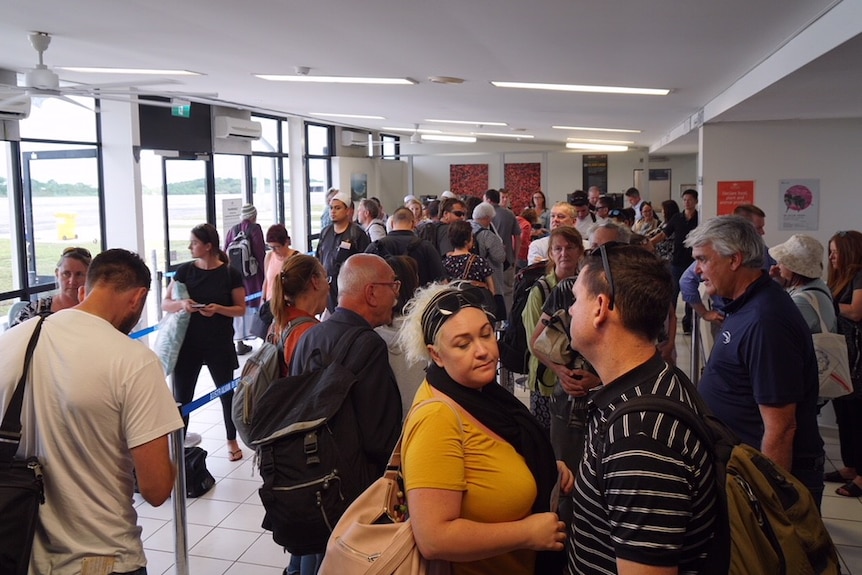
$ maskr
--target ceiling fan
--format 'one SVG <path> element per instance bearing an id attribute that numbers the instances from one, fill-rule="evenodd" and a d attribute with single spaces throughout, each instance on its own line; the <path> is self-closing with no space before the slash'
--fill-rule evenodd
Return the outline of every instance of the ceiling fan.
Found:
<path id="1" fill-rule="evenodd" d="M 198 94 L 174 92 L 135 90 L 139 87 L 155 85 L 178 84 L 176 80 L 163 78 L 129 82 L 90 84 L 76 84 L 61 80 L 59 76 L 44 63 L 44 55 L 53 39 L 50 34 L 43 32 L 30 32 L 29 41 L 38 54 L 38 64 L 23 74 L 23 84 L 0 84 L 0 102 L 5 106 L 14 106 L 28 101 L 33 98 L 56 98 L 92 111 L 91 108 L 73 99 L 74 96 L 112 100 L 164 107 L 172 107 L 172 102 L 143 99 L 138 96 L 163 96 L 167 98 L 175 97 L 187 101 L 207 101 L 215 98 L 218 94 Z"/>

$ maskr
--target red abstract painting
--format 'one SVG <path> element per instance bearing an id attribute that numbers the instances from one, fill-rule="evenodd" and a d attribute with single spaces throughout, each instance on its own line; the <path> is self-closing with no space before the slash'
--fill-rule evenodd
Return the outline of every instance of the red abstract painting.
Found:
<path id="1" fill-rule="evenodd" d="M 509 193 L 509 199 L 510 205 L 514 213 L 518 214 L 525 208 L 530 206 L 533 192 L 541 189 L 541 163 L 507 163 L 504 167 L 504 187 Z"/>
<path id="2" fill-rule="evenodd" d="M 450 191 L 459 196 L 474 196 L 481 197 L 488 188 L 489 184 L 489 168 L 488 164 L 452 164 L 450 167 Z"/>

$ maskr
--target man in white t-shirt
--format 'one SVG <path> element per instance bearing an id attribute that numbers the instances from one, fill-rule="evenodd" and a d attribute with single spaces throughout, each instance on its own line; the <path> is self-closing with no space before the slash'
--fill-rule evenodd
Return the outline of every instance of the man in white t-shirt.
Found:
<path id="1" fill-rule="evenodd" d="M 574 226 L 575 218 L 575 211 L 574 206 L 566 202 L 559 202 L 551 208 L 550 221 L 550 227 L 552 230 L 561 226 Z M 547 260 L 550 235 L 539 239 L 533 240 L 530 244 L 528 252 L 528 265 Z"/>
<path id="2" fill-rule="evenodd" d="M 38 456 L 45 476 L 45 504 L 41 507 L 29 572 L 75 575 L 97 563 L 109 565 L 104 573 L 143 573 L 146 561 L 132 496 L 135 470 L 140 493 L 146 501 L 158 507 L 170 496 L 176 471 L 170 457 L 167 434 L 184 426 L 166 381 L 159 358 L 145 345 L 126 336 L 141 317 L 152 277 L 141 257 L 125 250 L 111 249 L 96 256 L 89 267 L 83 301 L 73 308 L 60 311 L 45 319 L 34 352 L 22 410 L 22 434 L 18 457 Z M 31 319 L 0 335 L 0 409 L 5 410 L 20 375 L 26 347 L 39 319 Z"/>

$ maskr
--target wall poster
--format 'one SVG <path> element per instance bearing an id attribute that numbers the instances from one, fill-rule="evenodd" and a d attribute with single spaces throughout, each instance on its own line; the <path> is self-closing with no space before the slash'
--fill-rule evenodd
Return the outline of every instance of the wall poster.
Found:
<path id="1" fill-rule="evenodd" d="M 532 195 L 535 191 L 541 190 L 541 163 L 507 163 L 504 167 L 504 187 L 509 193 L 509 201 L 511 209 L 518 214 L 531 205 Z"/>
<path id="2" fill-rule="evenodd" d="M 779 181 L 779 196 L 780 200 L 779 211 L 781 215 L 779 219 L 779 230 L 805 231 L 815 231 L 819 229 L 820 179 L 788 179 Z"/>
<path id="3" fill-rule="evenodd" d="M 743 204 L 754 204 L 755 181 L 719 181 L 717 184 L 717 215 L 731 215 L 736 207 Z"/>
<path id="4" fill-rule="evenodd" d="M 489 185 L 489 164 L 450 164 L 450 181 L 449 190 L 459 196 L 476 196 L 481 198 Z"/>
<path id="5" fill-rule="evenodd" d="M 352 200 L 356 202 L 367 197 L 367 173 L 351 173 L 350 179 L 351 193 Z"/>

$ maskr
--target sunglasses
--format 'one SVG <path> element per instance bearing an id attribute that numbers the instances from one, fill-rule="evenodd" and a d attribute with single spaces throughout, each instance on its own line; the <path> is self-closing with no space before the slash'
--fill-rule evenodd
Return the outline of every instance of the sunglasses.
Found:
<path id="1" fill-rule="evenodd" d="M 81 258 L 85 259 L 89 262 L 92 258 L 91 252 L 85 248 L 77 247 L 67 247 L 62 252 L 61 257 L 65 257 L 71 255 L 77 256 Z"/>
<path id="2" fill-rule="evenodd" d="M 609 302 L 608 309 L 613 311 L 615 298 L 615 286 L 608 257 L 608 251 L 626 245 L 619 242 L 610 242 L 586 251 L 585 256 L 590 257 L 601 258 L 603 269 L 609 288 Z"/>
<path id="3" fill-rule="evenodd" d="M 453 210 L 448 213 L 450 213 L 457 217 L 463 217 L 465 216 L 465 212 L 463 211 L 457 210 Z"/>

